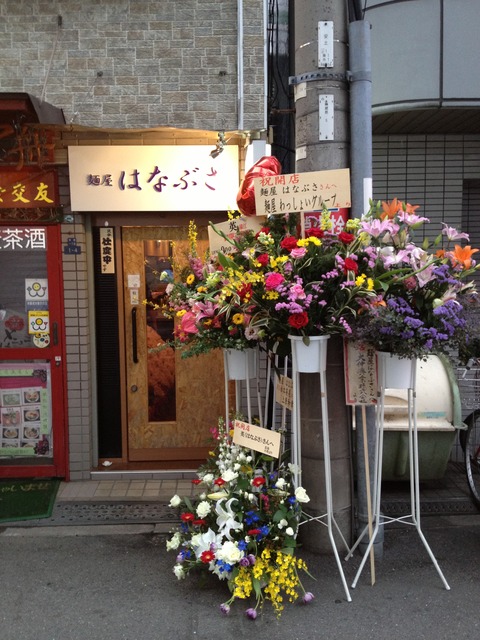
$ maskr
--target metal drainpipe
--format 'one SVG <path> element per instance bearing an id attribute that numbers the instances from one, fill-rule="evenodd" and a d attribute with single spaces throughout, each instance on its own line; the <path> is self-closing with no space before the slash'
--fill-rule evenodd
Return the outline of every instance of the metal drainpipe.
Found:
<path id="1" fill-rule="evenodd" d="M 241 132 L 244 128 L 244 79 L 243 56 L 243 36 L 244 32 L 243 25 L 243 0 L 238 0 L 237 5 L 237 33 L 238 31 L 237 39 L 237 87 L 238 95 L 237 106 L 238 114 L 237 129 Z"/>
<path id="2" fill-rule="evenodd" d="M 349 24 L 350 67 L 349 76 L 351 85 L 350 98 L 352 201 L 352 217 L 362 217 L 368 210 L 368 203 L 372 196 L 372 166 L 371 77 L 370 24 L 362 19 Z M 364 440 L 361 407 L 355 407 L 356 432 L 357 494 L 357 526 L 359 535 L 368 524 L 366 465 L 364 457 Z M 368 446 L 368 455 L 370 475 L 369 481 L 370 493 L 373 499 L 374 480 L 375 410 L 374 406 L 366 406 L 366 427 Z M 374 546 L 375 557 L 381 558 L 383 554 L 383 527 L 380 527 Z M 359 548 L 365 549 L 368 543 L 368 536 L 365 536 Z"/>

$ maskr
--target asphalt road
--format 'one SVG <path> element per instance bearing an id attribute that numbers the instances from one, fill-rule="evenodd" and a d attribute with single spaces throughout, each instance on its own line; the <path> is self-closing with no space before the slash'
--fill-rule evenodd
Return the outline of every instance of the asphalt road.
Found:
<path id="1" fill-rule="evenodd" d="M 316 556 L 305 551 L 301 553 L 315 579 L 306 578 L 303 585 L 316 596 L 310 605 L 289 605 L 278 620 L 269 607 L 253 622 L 244 615 L 247 604 L 237 601 L 228 617 L 220 614 L 219 605 L 229 597 L 226 585 L 214 580 L 203 582 L 195 577 L 178 582 L 172 572 L 175 554 L 165 550 L 165 536 L 148 527 L 51 527 L 47 529 L 0 529 L 0 640 L 224 640 L 254 638 L 285 640 L 464 640 L 480 637 L 480 515 L 422 518 L 423 531 L 451 588 L 445 589 L 414 528 L 386 527 L 383 559 L 376 562 L 376 583 L 371 587 L 368 564 L 352 594 L 352 602 L 347 602 L 333 556 Z M 358 555 L 343 565 L 349 586 L 360 560 Z"/>

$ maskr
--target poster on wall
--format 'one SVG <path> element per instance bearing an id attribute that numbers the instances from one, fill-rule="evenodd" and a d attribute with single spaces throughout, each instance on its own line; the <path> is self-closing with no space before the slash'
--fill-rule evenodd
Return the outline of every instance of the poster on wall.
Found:
<path id="1" fill-rule="evenodd" d="M 32 456 L 39 457 L 52 456 L 51 402 L 50 363 L 2 363 L 0 367 L 0 457 L 9 457 Z"/>

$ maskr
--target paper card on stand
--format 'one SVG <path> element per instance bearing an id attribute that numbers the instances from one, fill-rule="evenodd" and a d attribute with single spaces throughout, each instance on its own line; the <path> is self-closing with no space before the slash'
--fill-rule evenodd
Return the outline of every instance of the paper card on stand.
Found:
<path id="1" fill-rule="evenodd" d="M 278 459 L 280 452 L 280 445 L 281 437 L 279 432 L 274 431 L 256 426 L 246 422 L 238 420 L 234 420 L 233 425 L 234 429 L 233 440 L 235 444 L 257 451 Z"/>
<path id="2" fill-rule="evenodd" d="M 236 246 L 229 242 L 216 231 L 223 233 L 228 239 L 232 240 L 239 233 L 248 229 L 253 230 L 256 234 L 262 227 L 264 222 L 264 218 L 254 217 L 246 217 L 242 216 L 237 218 L 213 225 L 208 227 L 208 232 L 210 253 L 213 254 L 220 252 L 225 255 L 229 254 L 236 250 Z"/>
<path id="3" fill-rule="evenodd" d="M 377 400 L 377 381 L 376 350 L 369 345 L 351 340 L 345 340 L 344 346 L 346 404 L 350 405 L 376 404 Z"/>
<path id="4" fill-rule="evenodd" d="M 288 410 L 293 411 L 293 383 L 292 379 L 283 375 L 279 375 L 277 380 L 276 391 L 276 399 L 277 403 Z"/>

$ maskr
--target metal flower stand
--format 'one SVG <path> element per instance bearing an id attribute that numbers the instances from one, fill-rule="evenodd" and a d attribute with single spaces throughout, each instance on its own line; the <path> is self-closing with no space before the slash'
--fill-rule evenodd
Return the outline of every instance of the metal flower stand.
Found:
<path id="1" fill-rule="evenodd" d="M 236 413 L 239 414 L 241 406 L 241 384 L 243 380 L 245 384 L 248 423 L 252 421 L 252 403 L 250 382 L 252 378 L 257 378 L 257 399 L 260 418 L 260 422 L 262 422 L 261 401 L 257 373 L 259 368 L 258 357 L 258 349 L 253 348 L 244 350 L 228 349 L 224 349 L 225 395 L 226 418 L 227 424 L 230 416 L 228 385 L 229 380 L 235 381 Z"/>
<path id="2" fill-rule="evenodd" d="M 327 527 L 329 537 L 344 589 L 347 601 L 351 602 L 351 598 L 334 537 L 334 526 L 348 551 L 348 545 L 334 517 L 333 509 L 331 467 L 326 376 L 326 357 L 328 336 L 316 336 L 312 338 L 309 346 L 304 345 L 301 336 L 290 336 L 292 347 L 293 410 L 292 415 L 292 460 L 294 467 L 294 472 L 293 476 L 295 487 L 300 486 L 301 462 L 301 418 L 300 395 L 300 373 L 319 373 L 320 379 L 320 389 L 325 477 L 326 513 L 319 516 L 313 516 L 303 513 L 307 520 L 300 524 L 305 524 L 311 521 L 316 521 Z M 308 352 L 304 361 L 302 357 L 305 347 Z M 315 356 L 310 352 L 317 349 Z"/>
<path id="3" fill-rule="evenodd" d="M 415 527 L 446 589 L 450 588 L 426 539 L 421 529 L 418 448 L 417 414 L 416 409 L 416 360 L 399 359 L 388 353 L 378 352 L 377 356 L 378 360 L 378 403 L 376 429 L 375 465 L 374 480 L 374 528 L 356 575 L 351 586 L 355 588 L 363 570 L 381 526 L 394 522 L 401 522 Z M 385 405 L 385 392 L 387 388 L 392 389 L 406 389 L 408 402 L 408 443 L 409 453 L 411 513 L 397 518 L 381 515 L 381 499 L 382 477 L 384 423 Z M 366 532 L 364 531 L 346 558 L 350 557 L 355 547 Z M 403 368 L 406 379 L 401 379 L 399 374 Z"/>

